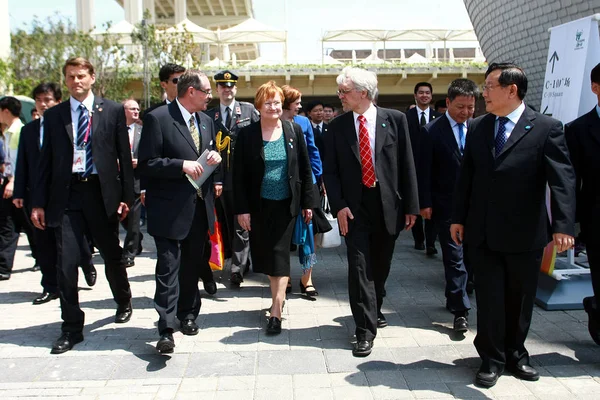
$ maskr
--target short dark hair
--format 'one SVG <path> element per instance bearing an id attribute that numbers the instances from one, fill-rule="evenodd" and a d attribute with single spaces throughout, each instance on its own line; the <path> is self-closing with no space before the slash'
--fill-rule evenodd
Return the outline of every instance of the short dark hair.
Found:
<path id="1" fill-rule="evenodd" d="M 56 101 L 60 101 L 62 98 L 62 91 L 60 87 L 57 83 L 51 82 L 43 82 L 38 85 L 33 89 L 32 94 L 32 98 L 35 99 L 39 95 L 47 93 L 51 93 Z"/>
<path id="2" fill-rule="evenodd" d="M 417 94 L 419 88 L 424 86 L 429 88 L 431 92 L 432 93 L 433 93 L 433 89 L 431 84 L 427 82 L 420 82 L 416 84 L 414 88 L 414 94 Z"/>
<path id="3" fill-rule="evenodd" d="M 22 106 L 20 101 L 14 97 L 10 96 L 3 97 L 5 98 L 0 99 L 0 110 L 3 110 L 8 109 L 14 117 L 19 117 L 21 112 Z"/>
<path id="4" fill-rule="evenodd" d="M 198 70 L 191 69 L 184 72 L 180 77 L 177 84 L 177 89 L 178 97 L 184 97 L 189 87 L 193 87 L 194 89 L 198 90 L 202 89 L 201 85 L 201 81 L 202 77 L 206 77 L 206 74 Z"/>
<path id="5" fill-rule="evenodd" d="M 473 97 L 477 98 L 479 95 L 479 90 L 477 85 L 472 81 L 468 79 L 461 78 L 455 80 L 450 83 L 448 90 L 447 96 L 450 101 L 452 101 L 458 96 L 462 96 Z"/>
<path id="6" fill-rule="evenodd" d="M 523 100 L 527 92 L 528 82 L 527 78 L 522 68 L 513 63 L 491 63 L 489 66 L 485 74 L 486 79 L 489 74 L 496 70 L 501 70 L 501 73 L 498 79 L 499 84 L 504 87 L 514 84 L 517 86 L 517 94 L 520 100 Z"/>
<path id="7" fill-rule="evenodd" d="M 186 68 L 180 65 L 172 63 L 168 63 L 161 67 L 160 71 L 159 72 L 159 78 L 161 82 L 167 82 L 171 75 L 172 75 L 176 73 L 182 73 L 186 71 Z"/>
<path id="8" fill-rule="evenodd" d="M 591 82 L 594 83 L 600 84 L 600 63 L 599 63 L 592 69 L 591 74 Z"/>
<path id="9" fill-rule="evenodd" d="M 434 105 L 434 109 L 435 111 L 439 111 L 440 108 L 445 108 L 447 107 L 445 99 L 441 99 L 437 101 L 436 101 Z"/>
<path id="10" fill-rule="evenodd" d="M 304 107 L 304 108 L 307 113 L 310 113 L 315 107 L 320 105 L 321 106 L 324 108 L 324 104 L 322 101 L 318 100 L 314 100 L 310 102 Z"/>
<path id="11" fill-rule="evenodd" d="M 323 104 L 323 108 L 326 109 L 324 108 L 328 108 L 332 110 L 332 112 L 335 111 L 334 105 L 333 107 L 331 104 Z"/>

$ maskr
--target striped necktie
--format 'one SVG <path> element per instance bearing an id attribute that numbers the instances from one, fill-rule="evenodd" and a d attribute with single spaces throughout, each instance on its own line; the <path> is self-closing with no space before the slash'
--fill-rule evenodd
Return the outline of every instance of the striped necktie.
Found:
<path id="1" fill-rule="evenodd" d="M 77 146 L 81 149 L 85 149 L 86 155 L 86 162 L 85 171 L 82 175 L 83 178 L 87 178 L 91 174 L 93 169 L 92 146 L 92 141 L 91 122 L 87 108 L 81 103 L 79 107 L 80 109 L 80 114 L 78 119 L 77 142 Z"/>

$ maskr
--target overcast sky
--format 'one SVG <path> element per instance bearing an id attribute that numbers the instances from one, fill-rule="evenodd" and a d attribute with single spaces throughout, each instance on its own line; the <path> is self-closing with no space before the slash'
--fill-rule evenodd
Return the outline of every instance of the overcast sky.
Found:
<path id="1" fill-rule="evenodd" d="M 279 0 L 253 0 L 253 5 L 255 18 L 264 24 L 288 31 L 289 61 L 320 61 L 321 47 L 320 39 L 325 31 L 339 29 L 473 29 L 462 0 L 429 0 L 425 1 L 405 0 L 307 0 L 300 1 Z M 57 13 L 76 22 L 75 0 L 8 0 L 11 30 L 29 23 L 33 14 L 43 19 Z M 106 21 L 118 22 L 124 19 L 124 11 L 114 0 L 94 0 L 95 24 L 100 27 Z M 276 45 L 263 45 L 262 52 L 266 58 L 277 58 L 283 51 L 283 46 Z M 326 43 L 325 48 L 357 48 L 370 49 L 372 45 L 365 43 L 360 45 L 339 43 Z M 398 48 L 398 45 L 388 44 L 387 48 Z"/>

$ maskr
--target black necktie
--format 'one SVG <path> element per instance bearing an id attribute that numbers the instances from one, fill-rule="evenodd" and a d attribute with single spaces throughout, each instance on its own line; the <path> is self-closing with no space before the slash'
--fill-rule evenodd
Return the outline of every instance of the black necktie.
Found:
<path id="1" fill-rule="evenodd" d="M 225 124 L 227 129 L 230 130 L 231 128 L 231 109 L 228 107 L 226 107 L 226 117 Z"/>
<path id="2" fill-rule="evenodd" d="M 317 135 L 318 136 L 322 135 L 321 134 L 320 126 L 318 125 L 315 126 L 315 131 Z"/>
<path id="3" fill-rule="evenodd" d="M 421 111 L 420 124 L 420 126 L 423 126 L 427 124 L 427 123 L 424 111 Z"/>

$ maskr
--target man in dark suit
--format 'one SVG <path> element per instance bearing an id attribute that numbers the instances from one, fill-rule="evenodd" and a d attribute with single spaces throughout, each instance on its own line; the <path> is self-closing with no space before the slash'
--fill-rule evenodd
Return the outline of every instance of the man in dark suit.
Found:
<path id="1" fill-rule="evenodd" d="M 243 128 L 260 119 L 260 115 L 251 103 L 237 101 L 235 97 L 237 92 L 237 85 L 238 76 L 228 70 L 224 70 L 214 75 L 219 102 L 218 106 L 207 111 L 206 114 L 214 121 L 216 132 L 220 132 L 222 136 L 217 135 L 216 145 L 224 161 L 221 166 L 223 190 L 223 194 L 217 204 L 217 210 L 218 218 L 226 232 L 225 243 L 225 251 L 226 257 L 231 257 L 231 270 L 230 281 L 232 285 L 239 286 L 243 281 L 243 277 L 250 264 L 250 254 L 249 233 L 241 228 L 234 214 L 233 205 L 233 192 L 232 171 L 234 150 L 239 131 Z"/>
<path id="2" fill-rule="evenodd" d="M 377 77 L 373 72 L 347 66 L 337 78 L 338 95 L 346 112 L 331 122 L 326 140 L 327 157 L 324 166 L 324 179 L 333 214 L 337 216 L 341 233 L 345 237 L 347 247 L 350 303 L 355 323 L 357 343 L 353 350 L 353 356 L 364 357 L 370 354 L 378 327 L 387 327 L 387 322 L 381 311 L 385 289 L 385 282 L 389 273 L 395 242 L 401 230 L 411 228 L 419 211 L 417 181 L 405 114 L 398 111 L 376 107 L 371 101 L 377 87 Z"/>
<path id="3" fill-rule="evenodd" d="M 565 130 L 565 135 L 571 158 L 576 175 L 577 216 L 580 223 L 582 233 L 586 241 L 586 250 L 590 268 L 594 296 L 584 298 L 583 303 L 589 319 L 588 325 L 589 333 L 596 344 L 600 345 L 600 207 L 600 161 L 600 105 L 596 105 L 591 111 L 566 125 Z M 598 104 L 600 104 L 600 63 L 591 70 L 591 90 L 598 98 Z"/>
<path id="4" fill-rule="evenodd" d="M 160 106 L 170 104 L 177 96 L 177 83 L 179 78 L 186 70 L 184 66 L 172 63 L 168 63 L 161 67 L 159 74 L 160 85 L 163 89 L 166 96 L 165 100 L 150 107 L 144 111 L 144 116 Z"/>
<path id="5" fill-rule="evenodd" d="M 446 101 L 446 113 L 423 127 L 421 134 L 420 165 L 417 169 L 421 215 L 426 220 L 433 220 L 438 232 L 442 251 L 446 283 L 445 292 L 447 309 L 454 314 L 454 332 L 464 332 L 468 331 L 468 313 L 470 302 L 467 293 L 468 274 L 463 256 L 463 247 L 455 243 L 450 236 L 450 229 L 452 209 L 452 198 L 463 157 L 465 140 L 474 111 L 478 90 L 475 83 L 467 79 L 457 79 L 450 84 Z"/>
<path id="6" fill-rule="evenodd" d="M 90 233 L 105 262 L 105 272 L 117 307 L 115 323 L 125 323 L 132 317 L 131 293 L 126 270 L 121 261 L 122 249 L 119 244 L 118 228 L 119 220 L 125 218 L 133 201 L 133 171 L 123 108 L 121 104 L 94 96 L 91 89 L 95 81 L 94 66 L 87 60 L 76 56 L 67 60 L 63 69 L 66 85 L 70 94 L 70 99 L 44 112 L 44 137 L 36 184 L 34 188 L 31 219 L 38 229 L 55 228 L 58 277 L 63 323 L 61 336 L 53 345 L 52 350 L 54 354 L 64 353 L 83 340 L 84 313 L 79 306 L 77 282 L 78 274 L 77 266 L 81 257 L 80 253 L 86 231 Z"/>
<path id="7" fill-rule="evenodd" d="M 522 69 L 513 64 L 504 63 L 500 64 L 492 63 L 487 70 L 483 94 L 489 114 L 477 118 L 470 124 L 461 171 L 454 196 L 451 235 L 456 244 L 464 242 L 468 245 L 469 259 L 474 264 L 477 307 L 477 334 L 474 343 L 482 360 L 475 382 L 482 387 L 493 387 L 505 368 L 519 378 L 533 381 L 539 379 L 539 374 L 530 364 L 529 355 L 524 345 L 531 321 L 543 249 L 553 239 L 560 253 L 574 244 L 575 178 L 560 122 L 532 110 L 523 103 L 527 88 L 527 79 Z M 550 190 L 552 223 L 549 223 L 545 202 L 547 184 Z"/>
<path id="8" fill-rule="evenodd" d="M 419 158 L 421 133 L 421 127 L 441 116 L 441 114 L 429 107 L 432 100 L 432 87 L 430 83 L 426 82 L 418 82 L 414 88 L 414 95 L 416 106 L 408 110 L 406 114 L 415 164 L 418 168 L 420 164 Z M 435 243 L 437 233 L 435 225 L 432 220 L 425 220 L 419 215 L 412 230 L 412 234 L 415 242 L 414 247 L 418 250 L 426 250 L 426 254 L 430 256 L 437 254 Z"/>
<path id="9" fill-rule="evenodd" d="M 139 115 L 140 109 L 138 103 L 132 99 L 128 99 L 123 102 L 123 106 L 125 111 L 126 123 L 128 131 L 128 139 L 130 146 L 132 158 L 132 164 L 134 172 L 134 203 L 128 215 L 121 223 L 126 232 L 123 249 L 123 264 L 127 267 L 135 266 L 135 257 L 142 252 L 142 243 L 143 235 L 140 230 L 140 221 L 142 202 L 139 171 L 137 171 L 139 142 L 141 137 L 142 127 L 139 123 Z"/>
<path id="10" fill-rule="evenodd" d="M 324 103 L 319 100 L 314 100 L 316 101 L 309 102 L 304 108 L 311 122 L 314 134 L 315 144 L 318 148 L 321 161 L 323 161 L 325 157 L 325 137 L 328 131 L 328 124 L 324 122 Z"/>
<path id="11" fill-rule="evenodd" d="M 161 353 L 171 353 L 175 345 L 172 334 L 179 325 L 184 335 L 197 335 L 199 326 L 195 322 L 200 310 L 201 302 L 197 279 L 204 273 L 213 273 L 200 270 L 208 267 L 203 260 L 204 248 L 208 233 L 215 226 L 214 201 L 215 192 L 223 190 L 221 185 L 213 185 L 213 176 L 209 176 L 197 191 L 188 180 L 186 174 L 196 180 L 203 172 L 203 168 L 196 160 L 204 151 L 208 151 L 208 165 L 220 164 L 221 158 L 215 150 L 215 134 L 213 121 L 200 111 L 205 110 L 212 97 L 209 80 L 203 72 L 188 69 L 178 80 L 178 95 L 175 101 L 164 107 L 159 108 L 144 117 L 144 132 L 140 143 L 138 168 L 142 176 L 146 178 L 146 204 L 148 215 L 148 233 L 154 237 L 157 251 L 155 307 L 159 315 L 158 327 L 160 338 L 155 348 Z M 176 316 L 180 323 L 176 325 Z"/>

